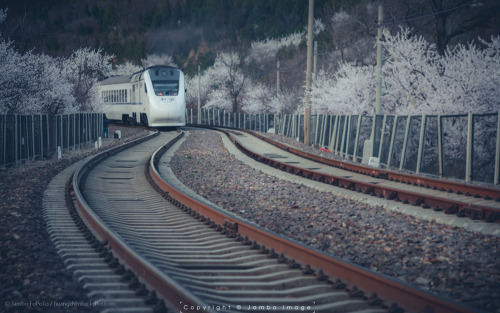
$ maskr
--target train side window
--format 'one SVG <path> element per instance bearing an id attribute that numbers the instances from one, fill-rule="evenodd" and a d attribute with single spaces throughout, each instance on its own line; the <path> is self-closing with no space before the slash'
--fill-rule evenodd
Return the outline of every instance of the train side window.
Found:
<path id="1" fill-rule="evenodd" d="M 145 92 L 147 95 L 147 88 L 145 83 L 144 84 Z"/>

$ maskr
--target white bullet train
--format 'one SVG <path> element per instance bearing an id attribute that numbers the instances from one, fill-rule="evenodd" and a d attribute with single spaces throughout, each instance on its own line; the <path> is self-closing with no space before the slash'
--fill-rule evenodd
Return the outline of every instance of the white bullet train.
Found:
<path id="1" fill-rule="evenodd" d="M 108 120 L 120 120 L 126 123 L 139 123 L 146 126 L 155 127 L 185 126 L 186 122 L 185 113 L 186 108 L 185 97 L 185 88 L 184 73 L 177 68 L 169 66 L 158 65 L 130 75 L 111 77 L 100 82 L 98 90 L 104 102 L 103 112 Z"/>

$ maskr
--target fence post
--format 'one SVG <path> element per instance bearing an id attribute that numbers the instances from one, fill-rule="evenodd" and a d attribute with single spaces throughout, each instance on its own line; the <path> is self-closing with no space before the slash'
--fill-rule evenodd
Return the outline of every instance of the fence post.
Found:
<path id="1" fill-rule="evenodd" d="M 355 139 L 353 154 L 353 161 L 357 162 L 357 153 L 359 142 L 360 131 L 361 123 L 361 115 L 358 115 L 357 125 Z"/>
<path id="2" fill-rule="evenodd" d="M 325 141 L 327 136 L 328 124 L 328 119 L 329 119 L 328 115 L 324 114 L 323 115 L 321 119 L 321 129 L 320 133 L 319 142 L 316 143 L 320 145 L 320 147 L 325 147 Z M 317 119 L 317 123 L 319 124 L 319 119 Z"/>
<path id="3" fill-rule="evenodd" d="M 337 124 L 336 129 L 335 148 L 335 155 L 341 155 L 342 143 L 341 132 L 344 130 L 342 129 L 341 131 L 342 116 L 343 115 L 339 115 Z"/>
<path id="4" fill-rule="evenodd" d="M 6 128 L 7 122 L 7 115 L 2 115 L 3 119 L 3 132 L 4 136 L 2 139 L 2 143 L 3 147 L 2 152 L 3 152 L 3 156 L 2 160 L 3 160 L 1 165 L 4 166 L 6 165 L 6 132 L 7 126 Z"/>
<path id="5" fill-rule="evenodd" d="M 384 114 L 383 117 L 382 123 L 380 131 L 380 135 L 379 146 L 378 152 L 376 157 L 380 160 L 381 156 L 382 149 L 383 143 L 385 126 L 387 121 L 387 114 Z"/>
<path id="6" fill-rule="evenodd" d="M 406 157 L 406 153 L 408 140 L 409 129 L 411 118 L 411 116 L 408 116 L 406 126 L 405 134 L 403 144 L 401 157 L 399 170 L 400 169 L 401 171 L 403 169 Z"/>
<path id="7" fill-rule="evenodd" d="M 352 115 L 349 115 L 348 118 L 348 125 L 346 137 L 346 144 L 345 157 L 348 158 L 349 158 L 349 152 L 350 136 L 352 125 L 351 126 L 352 120 Z"/>
<path id="8" fill-rule="evenodd" d="M 419 174 L 420 172 L 421 167 L 423 150 L 424 144 L 424 137 L 426 125 L 426 116 L 424 113 L 421 118 L 421 126 L 419 139 L 419 143 L 417 155 L 416 174 Z"/>
<path id="9" fill-rule="evenodd" d="M 443 160 L 442 141 L 442 118 L 439 114 L 438 116 L 438 159 L 439 173 L 439 177 L 442 178 L 443 178 Z"/>
<path id="10" fill-rule="evenodd" d="M 46 136 L 47 142 L 47 157 L 50 157 L 50 144 L 51 140 L 50 135 L 50 125 L 49 116 L 47 115 L 45 115 L 47 129 L 46 130 L 47 138 Z"/>
<path id="11" fill-rule="evenodd" d="M 399 115 L 395 115 L 393 126 L 391 134 L 391 139 L 388 153 L 387 168 L 390 168 L 390 166 L 392 158 L 392 154 L 394 146 L 396 132 L 398 120 Z"/>
<path id="12" fill-rule="evenodd" d="M 333 120 L 333 125 L 331 133 L 331 137 L 329 149 L 333 154 L 335 152 L 336 140 L 337 127 L 337 123 L 338 115 L 333 116 L 335 117 L 331 117 L 335 120 Z M 336 156 L 336 153 L 335 154 Z"/>
<path id="13" fill-rule="evenodd" d="M 75 151 L 77 147 L 76 142 L 76 132 L 78 128 L 77 129 L 76 123 L 77 119 L 76 114 L 73 114 L 73 144 Z"/>
<path id="14" fill-rule="evenodd" d="M 61 149 L 65 150 L 64 149 L 64 126 L 64 119 L 62 113 L 60 116 L 60 143 Z"/>
<path id="15" fill-rule="evenodd" d="M 19 148 L 18 143 L 18 135 L 19 137 L 18 130 L 18 115 L 16 114 L 14 114 L 14 118 L 15 120 L 14 124 L 15 128 L 15 164 L 17 167 L 18 163 L 18 157 L 19 151 L 18 153 Z"/>
<path id="16" fill-rule="evenodd" d="M 32 123 L 32 137 L 33 159 L 34 160 L 36 156 L 35 138 L 35 132 L 34 127 L 35 129 L 34 115 L 31 115 Z"/>
<path id="17" fill-rule="evenodd" d="M 495 163 L 494 183 L 495 185 L 499 184 L 500 158 L 500 111 L 497 115 L 497 125 L 496 144 Z"/>
<path id="18" fill-rule="evenodd" d="M 468 129 L 467 138 L 466 159 L 466 175 L 465 179 L 467 183 L 470 183 L 472 178 L 472 161 L 473 157 L 472 153 L 473 139 L 473 117 L 472 113 L 468 113 Z"/>

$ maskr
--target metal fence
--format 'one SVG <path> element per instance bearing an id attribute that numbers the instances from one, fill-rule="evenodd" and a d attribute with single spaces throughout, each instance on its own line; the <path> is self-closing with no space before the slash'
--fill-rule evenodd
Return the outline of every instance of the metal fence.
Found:
<path id="1" fill-rule="evenodd" d="M 80 146 L 81 145 L 95 140 L 102 135 L 102 114 L 98 113 L 77 113 L 79 114 L 57 115 L 19 115 L 15 114 L 7 115 L 0 115 L 0 166 L 5 166 L 16 165 L 20 162 L 37 158 L 48 158 L 57 155 L 59 147 L 62 151 Z"/>
<path id="2" fill-rule="evenodd" d="M 500 170 L 500 113 L 486 114 L 399 116 L 391 115 L 312 115 L 311 120 L 310 142 L 317 147 L 329 148 L 333 155 L 358 162 L 368 163 L 370 157 L 381 167 L 391 169 L 431 175 L 436 177 L 499 184 Z M 200 119 L 202 125 L 224 126 L 280 134 L 304 142 L 304 115 L 241 114 L 211 109 L 202 109 Z M 190 109 L 186 111 L 188 124 L 198 124 L 197 110 Z"/>

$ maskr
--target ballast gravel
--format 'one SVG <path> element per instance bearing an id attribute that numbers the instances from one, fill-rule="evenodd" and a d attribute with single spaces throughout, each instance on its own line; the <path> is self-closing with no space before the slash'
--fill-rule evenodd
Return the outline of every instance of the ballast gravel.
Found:
<path id="1" fill-rule="evenodd" d="M 488 312 L 500 312 L 500 238 L 471 232 L 459 228 L 427 221 L 346 198 L 341 195 L 319 191 L 266 174 L 266 166 L 262 164 L 262 171 L 255 170 L 237 159 L 227 151 L 218 133 L 206 130 L 190 130 L 190 135 L 177 151 L 171 161 L 172 170 L 184 184 L 202 196 L 226 209 L 263 227 L 343 259 L 398 279 L 434 293 L 445 296 Z"/>

